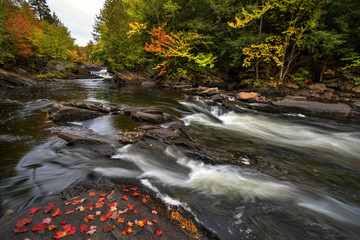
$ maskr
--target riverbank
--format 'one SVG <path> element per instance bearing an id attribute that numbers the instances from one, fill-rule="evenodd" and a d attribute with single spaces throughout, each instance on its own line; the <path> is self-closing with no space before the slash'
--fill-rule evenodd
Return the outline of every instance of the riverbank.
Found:
<path id="1" fill-rule="evenodd" d="M 346 117 L 357 118 L 360 114 L 360 87 L 354 87 L 350 84 L 345 88 L 341 87 L 337 87 L 340 83 L 335 86 L 333 80 L 331 87 L 323 83 L 307 84 L 301 86 L 294 84 L 288 84 L 275 87 L 255 87 L 248 85 L 252 83 L 242 84 L 225 82 L 217 78 L 213 81 L 203 82 L 199 81 L 191 83 L 187 80 L 175 82 L 169 82 L 153 79 L 137 73 L 126 72 L 124 73 L 115 73 L 115 77 L 110 80 L 121 86 L 128 85 L 134 85 L 151 88 L 155 86 L 175 89 L 179 91 L 187 98 L 201 99 L 215 102 L 224 106 L 231 110 L 240 111 L 242 108 L 235 105 L 250 104 L 256 109 L 262 108 L 264 111 L 277 112 L 284 112 L 308 113 L 311 115 L 319 115 L 324 114 L 326 118 L 328 114 L 348 118 Z"/>
<path id="2" fill-rule="evenodd" d="M 126 236 L 131 239 L 215 239 L 215 236 L 204 236 L 203 233 L 208 234 L 191 219 L 186 219 L 190 216 L 182 210 L 177 208 L 167 208 L 153 193 L 136 183 L 118 182 L 113 182 L 108 179 L 101 179 L 95 185 L 83 184 L 66 190 L 53 199 L 38 204 L 33 208 L 0 218 L 1 236 L 5 239 L 58 239 L 62 238 L 71 239 L 121 239 Z"/>
<path id="3" fill-rule="evenodd" d="M 8 95 L 13 101 L 0 102 L 6 111 L 1 115 L 3 119 L 1 141 L 5 164 L 14 161 L 9 169 L 15 169 L 14 177 L 10 176 L 0 188 L 2 209 L 25 209 L 24 216 L 30 211 L 29 207 L 45 207 L 65 189 L 71 189 L 83 182 L 93 182 L 100 178 L 117 179 L 110 186 L 120 179 L 131 188 L 135 187 L 144 194 L 165 203 L 159 212 L 167 211 L 168 206 L 183 208 L 182 217 L 193 216 L 196 228 L 206 237 L 211 232 L 222 239 L 263 238 L 271 236 L 296 236 L 301 232 L 306 234 L 309 224 L 331 225 L 331 234 L 321 228 L 312 227 L 310 233 L 325 239 L 334 234 L 338 237 L 355 235 L 358 230 L 351 228 L 357 217 L 357 195 L 348 193 L 356 191 L 357 147 L 357 124 L 348 124 L 347 113 L 335 113 L 342 117 L 342 121 L 332 121 L 321 111 L 316 118 L 295 114 L 291 111 L 278 110 L 278 106 L 262 100 L 262 95 L 256 94 L 258 102 L 237 99 L 238 91 L 230 92 L 215 87 L 193 86 L 176 84 L 159 88 L 157 84 L 149 81 L 136 85 L 130 84 L 121 87 L 106 80 L 94 79 L 83 79 L 36 84 L 26 88 L 26 94 L 22 94 L 20 89 Z M 338 226 L 333 214 L 326 214 L 311 206 L 320 200 L 326 203 L 326 211 L 346 218 L 349 223 Z M 79 195 L 82 200 L 87 193 L 75 191 L 77 194 L 61 199 L 60 204 Z M 279 233 L 278 229 L 294 229 L 294 224 L 300 231 L 286 231 Z M 17 129 L 23 129 L 33 136 L 22 136 Z M 83 221 L 82 210 L 73 217 Z M 281 221 L 276 217 L 281 213 L 287 221 Z M 125 225 L 117 225 L 117 229 L 122 231 Z M 47 236 L 55 233 L 45 229 Z M 90 187 L 101 193 L 101 188 Z M 75 225 L 77 234 L 81 225 Z M 14 234 L 12 225 L 8 232 Z M 263 211 L 263 207 L 267 207 L 270 211 Z M 13 137 L 17 140 L 6 142 Z M 172 222 L 171 217 L 164 220 Z M 201 230 L 200 224 L 207 230 Z M 130 234 L 126 237 L 137 237 Z"/>

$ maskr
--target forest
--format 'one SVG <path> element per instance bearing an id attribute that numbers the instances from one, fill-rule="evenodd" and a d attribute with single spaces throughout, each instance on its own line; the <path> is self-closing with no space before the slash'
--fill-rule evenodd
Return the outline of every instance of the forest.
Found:
<path id="1" fill-rule="evenodd" d="M 27 64 L 34 64 L 38 58 L 54 59 L 61 58 L 77 62 L 96 62 L 116 70 L 127 70 L 140 71 L 149 67 L 156 69 L 158 77 L 169 80 L 175 80 L 182 76 L 186 76 L 190 79 L 200 75 L 211 81 L 211 76 L 216 75 L 226 79 L 239 79 L 250 78 L 255 80 L 254 86 L 266 83 L 276 86 L 285 82 L 294 82 L 301 85 L 310 82 L 321 82 L 324 76 L 342 73 L 360 66 L 360 20 L 360 2 L 351 0 L 161 0 L 106 0 L 95 20 L 93 33 L 94 41 L 90 41 L 85 47 L 76 46 L 69 31 L 49 8 L 44 0 L 31 0 L 27 2 L 20 0 L 1 0 L 0 25 L 1 38 L 0 64 L 4 66 Z M 360 83 L 356 75 L 351 80 Z"/>

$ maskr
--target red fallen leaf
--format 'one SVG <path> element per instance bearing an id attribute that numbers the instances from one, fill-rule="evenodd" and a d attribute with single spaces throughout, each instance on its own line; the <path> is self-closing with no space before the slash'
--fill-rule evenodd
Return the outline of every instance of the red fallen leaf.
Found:
<path id="1" fill-rule="evenodd" d="M 54 211 L 54 213 L 50 215 L 53 217 L 60 216 L 62 213 L 60 209 L 58 208 Z"/>
<path id="2" fill-rule="evenodd" d="M 58 227 L 54 225 L 50 225 L 52 226 L 48 226 L 47 229 L 50 231 L 54 230 L 54 229 Z"/>
<path id="3" fill-rule="evenodd" d="M 100 194 L 101 197 L 106 197 L 106 194 Z"/>
<path id="4" fill-rule="evenodd" d="M 90 192 L 89 195 L 89 197 L 94 197 L 98 195 L 98 193 L 94 192 Z"/>
<path id="5" fill-rule="evenodd" d="M 70 214 L 74 213 L 74 210 L 66 209 L 65 212 L 65 214 Z"/>
<path id="6" fill-rule="evenodd" d="M 71 224 L 68 224 L 63 227 L 66 233 L 66 236 L 74 235 L 76 232 L 77 227 L 72 227 Z"/>
<path id="7" fill-rule="evenodd" d="M 80 231 L 82 233 L 86 231 L 88 231 L 88 226 L 84 224 L 84 225 L 81 226 Z"/>
<path id="8" fill-rule="evenodd" d="M 122 230 L 122 234 L 125 236 L 131 233 L 132 233 L 132 228 L 130 227 L 128 227 L 124 230 Z"/>
<path id="9" fill-rule="evenodd" d="M 163 233 L 161 230 L 155 229 L 155 235 L 157 236 L 161 236 Z"/>
<path id="10" fill-rule="evenodd" d="M 64 225 L 66 224 L 66 220 L 64 220 L 59 224 Z"/>
<path id="11" fill-rule="evenodd" d="M 107 206 L 109 207 L 111 208 L 112 207 L 117 207 L 118 204 L 116 203 L 112 203 Z"/>
<path id="12" fill-rule="evenodd" d="M 15 228 L 14 231 L 15 234 L 22 233 L 24 233 L 28 231 L 29 229 L 30 228 L 19 227 L 17 228 Z"/>
<path id="13" fill-rule="evenodd" d="M 54 207 L 54 202 L 50 202 L 48 206 L 44 207 L 45 210 L 44 213 L 50 213 L 55 206 Z"/>
<path id="14" fill-rule="evenodd" d="M 19 228 L 20 228 L 26 225 L 31 223 L 33 220 L 28 218 L 24 218 L 16 222 L 16 226 Z"/>
<path id="15" fill-rule="evenodd" d="M 105 221 L 109 219 L 110 219 L 113 214 L 113 212 L 108 212 L 107 214 L 100 217 L 100 221 Z"/>
<path id="16" fill-rule="evenodd" d="M 40 224 L 39 224 L 33 227 L 32 230 L 34 232 L 41 231 L 45 229 L 46 229 L 46 225 L 42 223 Z"/>
<path id="17" fill-rule="evenodd" d="M 137 214 L 137 210 L 133 210 L 133 213 L 134 215 Z"/>
<path id="18" fill-rule="evenodd" d="M 123 189 L 123 192 L 129 192 L 129 190 L 127 189 Z"/>
<path id="19" fill-rule="evenodd" d="M 123 218 L 119 217 L 117 222 L 120 223 L 124 223 L 125 221 L 125 217 Z"/>
<path id="20" fill-rule="evenodd" d="M 127 204 L 127 206 L 129 210 L 133 210 L 133 205 Z"/>
<path id="21" fill-rule="evenodd" d="M 94 215 L 88 215 L 88 216 L 84 218 L 85 223 L 86 222 L 89 222 L 89 220 L 94 220 Z"/>
<path id="22" fill-rule="evenodd" d="M 99 198 L 97 202 L 100 203 L 98 202 L 103 202 L 104 198 Z"/>
<path id="23" fill-rule="evenodd" d="M 150 198 L 150 196 L 148 195 L 145 196 L 146 198 Z"/>
<path id="24" fill-rule="evenodd" d="M 93 210 L 94 206 L 94 204 L 92 203 L 88 205 L 86 205 L 85 209 L 87 209 L 91 211 Z"/>
<path id="25" fill-rule="evenodd" d="M 32 208 L 29 212 L 28 214 L 34 214 L 42 208 L 43 207 L 39 207 L 37 208 Z"/>
<path id="26" fill-rule="evenodd" d="M 135 188 L 131 188 L 131 190 L 135 192 L 137 189 Z"/>
<path id="27" fill-rule="evenodd" d="M 143 198 L 142 201 L 144 203 L 146 203 L 148 200 L 145 198 Z"/>
<path id="28" fill-rule="evenodd" d="M 64 237 L 68 234 L 64 231 L 58 231 L 55 236 L 52 237 L 55 239 L 59 239 Z"/>
<path id="29" fill-rule="evenodd" d="M 156 225 L 157 221 L 157 220 L 154 219 L 152 220 Z"/>
<path id="30" fill-rule="evenodd" d="M 124 200 L 127 201 L 129 198 L 125 196 L 124 196 L 120 198 Z"/>
<path id="31" fill-rule="evenodd" d="M 140 195 L 138 192 L 134 192 L 133 195 L 134 196 L 136 197 Z"/>
<path id="32" fill-rule="evenodd" d="M 108 225 L 104 230 L 103 228 L 103 232 L 107 233 L 115 229 L 116 228 L 115 225 Z"/>
<path id="33" fill-rule="evenodd" d="M 65 201 L 64 203 L 66 206 L 71 204 L 73 202 L 69 201 Z"/>

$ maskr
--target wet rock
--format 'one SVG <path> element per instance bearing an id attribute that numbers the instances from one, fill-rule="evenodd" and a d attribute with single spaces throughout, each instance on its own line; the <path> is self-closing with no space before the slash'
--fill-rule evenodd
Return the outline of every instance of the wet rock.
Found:
<path id="1" fill-rule="evenodd" d="M 356 86 L 358 87 L 355 87 L 351 90 L 356 93 L 360 93 L 360 86 Z"/>
<path id="2" fill-rule="evenodd" d="M 176 117 L 172 114 L 166 112 L 162 110 L 152 109 L 147 109 L 127 108 L 129 109 L 124 109 L 124 113 L 132 118 L 137 121 L 153 123 L 154 124 L 159 124 L 171 121 L 176 120 Z"/>
<path id="3" fill-rule="evenodd" d="M 141 132 L 123 132 L 125 133 L 120 133 L 120 136 L 119 141 L 124 144 L 132 144 L 142 140 L 145 136 L 145 133 Z"/>
<path id="4" fill-rule="evenodd" d="M 18 74 L 23 75 L 27 75 L 27 72 L 23 69 L 17 69 L 15 72 Z"/>
<path id="5" fill-rule="evenodd" d="M 3 88 L 12 88 L 16 87 L 27 86 L 33 84 L 33 81 L 30 79 L 24 76 L 14 73 L 2 71 L 0 71 L 0 89 Z"/>
<path id="6" fill-rule="evenodd" d="M 113 110 L 109 107 L 107 107 L 103 105 L 104 104 L 98 102 L 84 101 L 79 101 L 75 102 L 72 102 L 68 104 L 68 105 L 73 107 L 85 109 L 100 112 L 105 113 L 109 113 Z"/>
<path id="7" fill-rule="evenodd" d="M 273 101 L 272 104 L 277 106 L 286 107 L 293 107 L 311 111 L 322 112 L 330 112 L 348 114 L 351 112 L 352 108 L 346 104 L 342 103 L 332 104 L 328 103 L 324 103 L 308 101 L 301 101 L 285 99 L 284 100 L 278 101 Z"/>
<path id="8" fill-rule="evenodd" d="M 69 106 L 65 106 L 61 104 L 56 104 L 46 110 L 48 114 L 48 119 L 49 119 L 55 122 L 61 122 L 78 121 L 82 121 L 105 115 L 105 113 L 103 112 L 95 111 L 82 108 L 73 107 Z"/>
<path id="9" fill-rule="evenodd" d="M 105 141 L 101 139 L 90 136 L 84 135 L 84 133 L 77 132 L 57 131 L 52 131 L 52 133 L 57 135 L 60 138 L 66 141 L 68 146 L 75 147 L 84 147 L 93 151 L 109 157 L 113 155 L 116 151 L 115 147 L 113 147 L 110 143 Z"/>
<path id="10" fill-rule="evenodd" d="M 297 84 L 291 83 L 289 83 L 285 85 L 286 87 L 294 89 L 299 89 L 299 86 Z"/>
<path id="11" fill-rule="evenodd" d="M 182 85 L 174 85 L 173 88 L 175 89 L 179 89 L 179 90 L 192 88 L 192 85 L 184 85 L 180 84 Z"/>
<path id="12" fill-rule="evenodd" d="M 307 101 L 307 98 L 302 96 L 287 96 L 283 99 L 285 100 L 294 101 Z"/>
<path id="13" fill-rule="evenodd" d="M 323 95 L 324 98 L 329 99 L 333 98 L 334 94 L 333 91 L 325 91 Z"/>
<path id="14" fill-rule="evenodd" d="M 182 89 L 182 92 L 186 94 L 193 94 L 200 93 L 200 92 L 199 88 L 186 88 Z"/>
<path id="15" fill-rule="evenodd" d="M 258 93 L 254 92 L 240 92 L 236 94 L 236 98 L 243 101 L 254 102 L 258 102 L 259 100 L 259 98 Z"/>
<path id="16" fill-rule="evenodd" d="M 200 95 L 210 96 L 214 95 L 219 94 L 219 90 L 216 86 L 215 88 L 209 88 L 201 92 Z"/>
<path id="17" fill-rule="evenodd" d="M 308 86 L 309 88 L 309 89 L 318 91 L 321 92 L 325 92 L 323 91 L 327 90 L 327 88 L 325 84 L 321 83 L 315 83 L 317 84 L 313 84 Z"/>
<path id="18" fill-rule="evenodd" d="M 156 83 L 152 81 L 145 81 L 141 83 L 141 86 L 146 87 L 155 87 L 156 85 Z"/>

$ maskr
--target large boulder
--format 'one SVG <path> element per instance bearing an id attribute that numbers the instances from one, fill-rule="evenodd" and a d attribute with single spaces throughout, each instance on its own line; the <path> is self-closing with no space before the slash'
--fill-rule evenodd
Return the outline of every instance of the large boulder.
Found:
<path id="1" fill-rule="evenodd" d="M 243 101 L 253 102 L 257 102 L 259 101 L 259 97 L 258 93 L 254 92 L 240 92 L 236 94 L 236 98 Z"/>
<path id="2" fill-rule="evenodd" d="M 3 71 L 0 71 L 0 88 L 11 88 L 25 86 L 31 85 L 33 82 L 32 80 L 24 76 L 14 73 L 7 72 Z"/>
<path id="3" fill-rule="evenodd" d="M 98 117 L 106 114 L 111 111 L 99 105 L 94 103 L 78 102 L 74 102 L 66 105 L 60 104 L 55 104 L 44 110 L 48 113 L 48 118 L 54 122 L 61 122 L 82 121 Z"/>
<path id="4" fill-rule="evenodd" d="M 310 101 L 306 101 L 306 97 L 304 100 L 304 97 L 299 97 L 289 96 L 282 99 L 284 100 L 278 101 L 273 101 L 272 104 L 277 106 L 286 107 L 293 107 L 302 109 L 310 111 L 321 112 L 327 112 L 338 113 L 349 114 L 352 110 L 352 109 L 349 105 L 342 103 L 333 104 L 329 103 L 314 102 Z"/>
<path id="5" fill-rule="evenodd" d="M 124 113 L 132 118 L 137 121 L 143 122 L 147 122 L 155 124 L 160 124 L 171 121 L 176 120 L 176 118 L 173 114 L 166 112 L 162 110 L 152 109 L 143 109 L 133 108 L 129 108 L 124 110 Z"/>

